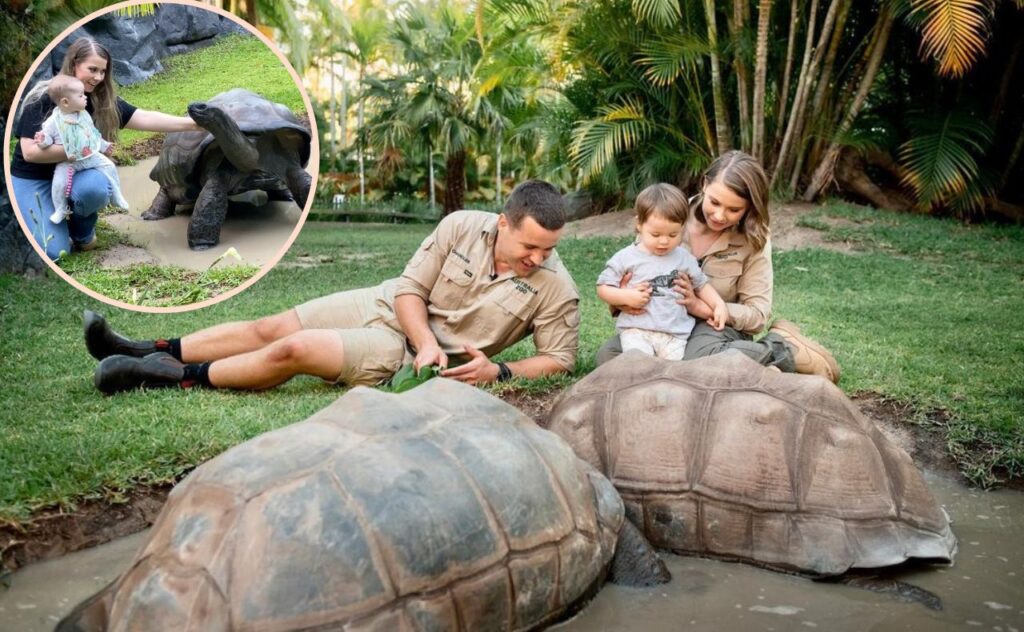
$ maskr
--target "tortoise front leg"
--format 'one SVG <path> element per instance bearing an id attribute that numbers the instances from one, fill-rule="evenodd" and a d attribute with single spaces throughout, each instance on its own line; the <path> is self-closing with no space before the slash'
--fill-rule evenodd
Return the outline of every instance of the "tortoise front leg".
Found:
<path id="1" fill-rule="evenodd" d="M 306 171 L 297 165 L 292 165 L 288 170 L 286 174 L 286 179 L 289 189 L 294 197 L 296 202 L 300 208 L 304 208 L 309 194 L 312 178 Z"/>
<path id="2" fill-rule="evenodd" d="M 227 194 L 229 189 L 226 177 L 221 172 L 217 172 L 208 179 L 199 195 L 194 208 L 187 232 L 188 246 L 194 250 L 204 250 L 219 244 L 221 228 L 227 212 L 228 204 Z"/>
<path id="3" fill-rule="evenodd" d="M 175 204 L 171 199 L 164 187 L 160 187 L 150 206 L 141 216 L 143 220 L 158 220 L 170 217 L 174 214 L 175 208 Z"/>

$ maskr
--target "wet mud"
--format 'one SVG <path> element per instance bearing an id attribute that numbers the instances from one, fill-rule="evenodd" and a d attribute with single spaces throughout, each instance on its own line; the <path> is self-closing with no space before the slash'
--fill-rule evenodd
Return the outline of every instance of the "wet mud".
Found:
<path id="1" fill-rule="evenodd" d="M 218 265 L 244 263 L 262 267 L 278 258 L 301 218 L 302 210 L 294 203 L 270 202 L 258 207 L 236 204 L 231 207 L 222 228 L 220 244 L 203 252 L 188 249 L 186 234 L 190 215 L 177 215 L 162 220 L 148 221 L 141 219 L 142 213 L 148 209 L 159 188 L 148 176 L 158 158 L 152 157 L 140 161 L 134 165 L 118 168 L 124 194 L 130 204 L 129 214 L 106 215 L 103 219 L 119 232 L 125 234 L 138 248 L 121 248 L 102 264 L 108 267 L 117 267 L 137 262 L 172 264 L 195 270 L 204 270 L 232 246 L 242 258 L 241 263 L 233 259 Z"/>

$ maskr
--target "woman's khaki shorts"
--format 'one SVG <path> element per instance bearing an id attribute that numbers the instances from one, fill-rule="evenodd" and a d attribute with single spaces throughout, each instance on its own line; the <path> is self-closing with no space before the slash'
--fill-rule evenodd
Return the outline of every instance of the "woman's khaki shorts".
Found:
<path id="1" fill-rule="evenodd" d="M 343 383 L 347 385 L 374 385 L 390 379 L 403 363 L 412 361 L 412 355 L 407 353 L 405 336 L 385 323 L 394 319 L 383 285 L 369 288 L 340 292 L 312 300 L 295 308 L 303 329 L 334 329 L 342 340 L 344 355 L 339 374 L 334 383 Z"/>

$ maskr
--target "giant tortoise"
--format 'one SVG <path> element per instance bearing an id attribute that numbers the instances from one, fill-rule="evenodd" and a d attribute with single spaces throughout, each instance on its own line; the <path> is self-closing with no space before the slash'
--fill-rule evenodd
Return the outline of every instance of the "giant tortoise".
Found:
<path id="1" fill-rule="evenodd" d="M 75 609 L 57 630 L 422 630 L 532 629 L 568 615 L 598 588 L 607 570 L 613 581 L 640 584 L 668 581 L 668 571 L 625 516 L 621 500 L 608 480 L 574 455 L 565 442 L 491 395 L 458 382 L 437 378 L 400 396 L 358 386 L 307 420 L 254 438 L 201 465 L 174 489 L 144 545 L 121 577 Z"/>
<path id="2" fill-rule="evenodd" d="M 951 562 L 958 547 L 947 516 L 936 502 L 908 455 L 889 441 L 834 384 L 818 377 L 782 373 L 761 366 L 736 351 L 692 361 L 670 362 L 635 353 L 625 354 L 597 369 L 562 395 L 549 414 L 548 427 L 571 444 L 577 454 L 607 475 L 622 495 L 628 516 L 657 548 L 750 562 L 778 569 L 818 576 L 837 575 L 854 568 L 878 568 L 917 558 Z"/>
<path id="3" fill-rule="evenodd" d="M 161 187 L 142 219 L 157 220 L 172 216 L 178 206 L 194 205 L 187 233 L 188 246 L 196 250 L 209 248 L 219 243 L 221 227 L 228 211 L 228 195 L 254 190 L 265 190 L 271 199 L 293 199 L 301 206 L 306 205 L 312 177 L 304 170 L 311 155 L 311 134 L 287 107 L 242 89 L 234 89 L 217 95 L 204 103 L 196 102 L 188 106 L 189 116 L 206 131 L 170 133 L 166 136 L 159 159 L 149 175 Z"/>

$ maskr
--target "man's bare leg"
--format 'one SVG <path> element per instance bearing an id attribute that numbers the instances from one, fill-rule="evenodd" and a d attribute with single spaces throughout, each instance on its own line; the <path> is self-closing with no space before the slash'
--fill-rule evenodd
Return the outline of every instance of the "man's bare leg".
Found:
<path id="1" fill-rule="evenodd" d="M 115 355 L 125 355 L 140 358 L 158 351 L 166 352 L 187 363 L 205 362 L 253 351 L 297 332 L 303 329 L 294 308 L 275 315 L 251 321 L 242 321 L 216 325 L 185 336 L 179 339 L 133 339 L 113 331 L 100 314 L 86 310 L 84 316 L 84 330 L 86 346 L 92 356 L 100 360 Z"/>
<path id="2" fill-rule="evenodd" d="M 302 327 L 295 309 L 290 309 L 285 312 L 251 321 L 240 321 L 220 324 L 192 333 L 181 338 L 181 360 L 186 363 L 195 363 L 222 359 L 259 350 L 274 342 L 301 331 Z"/>
<path id="3" fill-rule="evenodd" d="M 340 375 L 344 360 L 344 347 L 341 339 L 334 330 L 302 330 L 275 341 L 257 350 L 217 360 L 211 363 L 209 369 L 209 383 L 215 387 L 248 390 L 266 389 L 279 385 L 300 374 L 311 375 L 333 381 Z"/>

